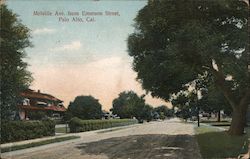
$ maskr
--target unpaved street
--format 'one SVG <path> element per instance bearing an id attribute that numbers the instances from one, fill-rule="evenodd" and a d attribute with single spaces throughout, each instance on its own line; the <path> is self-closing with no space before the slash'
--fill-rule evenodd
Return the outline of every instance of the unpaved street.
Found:
<path id="1" fill-rule="evenodd" d="M 135 125 L 124 128 L 118 128 L 111 131 L 105 131 L 101 130 L 99 131 L 80 133 L 76 135 L 81 135 L 81 139 L 65 144 L 54 144 L 54 146 L 39 150 L 34 151 L 28 150 L 11 153 L 3 155 L 4 158 L 27 159 L 166 159 L 201 159 L 196 141 L 193 135 L 194 134 L 193 125 L 183 123 L 177 119 L 172 119 L 161 122 L 153 122 Z"/>

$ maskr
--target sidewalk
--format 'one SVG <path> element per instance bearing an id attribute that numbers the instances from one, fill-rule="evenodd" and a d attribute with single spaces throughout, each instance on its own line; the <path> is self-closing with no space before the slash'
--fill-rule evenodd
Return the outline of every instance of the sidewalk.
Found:
<path id="1" fill-rule="evenodd" d="M 3 148 L 14 146 L 27 144 L 32 143 L 34 143 L 47 140 L 58 138 L 63 137 L 72 136 L 76 136 L 78 135 L 71 133 L 73 134 L 68 133 L 70 134 L 66 134 L 54 136 L 45 137 L 33 139 L 28 140 L 20 141 L 9 143 L 1 144 L 0 147 Z"/>
<path id="2" fill-rule="evenodd" d="M 52 136 L 39 138 L 27 140 L 15 142 L 2 144 L 1 143 L 0 147 L 3 148 L 14 146 L 27 144 L 32 143 L 48 140 L 62 137 L 73 136 L 81 136 L 81 134 L 90 134 L 105 131 L 103 132 L 107 131 L 111 131 L 114 130 L 118 128 L 122 128 L 123 129 L 137 125 L 138 124 L 135 124 L 131 125 L 118 127 L 114 127 L 112 128 L 102 129 L 96 130 L 83 132 L 75 133 L 71 133 L 63 134 Z"/>
<path id="3" fill-rule="evenodd" d="M 214 126 L 207 123 L 200 123 L 201 127 L 203 124 L 203 126 L 212 127 L 218 129 L 218 131 L 224 131 L 228 130 L 222 127 Z M 198 126 L 197 125 L 197 121 L 192 121 L 188 120 L 187 123 L 191 123 L 196 125 L 197 128 Z"/>
<path id="4" fill-rule="evenodd" d="M 117 127 L 110 128 L 97 130 L 84 132 L 74 133 L 65 134 L 60 136 L 56 136 L 46 137 L 35 139 L 22 141 L 16 142 L 11 143 L 1 144 L 1 148 L 9 147 L 17 145 L 21 145 L 26 144 L 40 142 L 40 141 L 52 139 L 60 137 L 75 136 L 80 136 L 80 138 L 53 143 L 48 144 L 34 147 L 7 152 L 1 153 L 0 159 L 3 158 L 16 158 L 13 156 L 18 156 L 23 154 L 37 152 L 45 150 L 53 149 L 57 147 L 59 147 L 63 145 L 70 145 L 84 141 L 90 137 L 94 138 L 98 135 L 103 134 L 103 136 L 107 132 L 114 131 L 115 133 L 117 129 L 118 130 L 130 128 L 138 126 L 140 126 L 143 124 L 134 124 L 132 125 Z"/>

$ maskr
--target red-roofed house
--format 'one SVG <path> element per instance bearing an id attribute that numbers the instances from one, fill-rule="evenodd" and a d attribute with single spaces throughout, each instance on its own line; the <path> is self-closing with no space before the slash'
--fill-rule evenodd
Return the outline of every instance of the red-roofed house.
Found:
<path id="1" fill-rule="evenodd" d="M 49 94 L 42 93 L 38 90 L 37 92 L 33 90 L 29 89 L 28 89 L 20 93 L 23 100 L 22 100 L 18 106 L 19 110 L 19 116 L 21 120 L 29 119 L 29 112 L 36 112 L 40 111 L 45 112 L 48 116 L 53 117 L 58 117 L 62 116 L 66 109 L 63 105 L 63 101 Z"/>

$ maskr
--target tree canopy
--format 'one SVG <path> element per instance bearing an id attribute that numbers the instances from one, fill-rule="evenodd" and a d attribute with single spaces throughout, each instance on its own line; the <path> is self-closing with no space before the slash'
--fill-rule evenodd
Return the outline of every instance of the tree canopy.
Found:
<path id="1" fill-rule="evenodd" d="M 189 118 L 191 118 L 193 116 L 197 116 L 198 106 L 197 108 L 197 103 L 198 99 L 197 95 L 195 91 L 187 91 L 183 92 L 179 92 L 176 96 L 175 94 L 175 98 L 172 99 L 171 102 L 175 108 L 179 108 L 178 109 L 176 113 L 177 116 L 182 118 L 186 120 Z"/>
<path id="2" fill-rule="evenodd" d="M 135 92 L 131 91 L 125 91 L 120 93 L 118 98 L 114 99 L 113 102 L 112 113 L 117 115 L 122 118 L 130 118 L 135 117 L 138 119 L 146 119 L 150 120 L 151 116 L 152 107 L 149 105 L 145 104 L 145 101 L 144 96 L 138 96 Z"/>
<path id="3" fill-rule="evenodd" d="M 129 55 L 133 57 L 133 68 L 137 73 L 137 80 L 141 83 L 143 88 L 148 91 L 154 96 L 167 100 L 174 94 L 184 89 L 185 85 L 197 79 L 199 75 L 206 73 L 211 74 L 213 82 L 220 89 L 230 105 L 234 110 L 232 125 L 230 129 L 230 134 L 242 134 L 244 127 L 244 119 L 246 108 L 250 101 L 250 76 L 248 71 L 249 57 L 247 21 L 248 21 L 248 7 L 245 2 L 232 0 L 209 1 L 191 0 L 165 1 L 163 0 L 148 1 L 148 3 L 144 8 L 140 10 L 135 20 L 135 32 L 128 37 L 128 47 Z M 226 80 L 230 76 L 233 80 Z"/>
<path id="4" fill-rule="evenodd" d="M 77 117 L 81 119 L 100 119 L 102 116 L 102 107 L 98 100 L 91 96 L 77 96 L 72 103 L 71 101 L 68 107 L 68 112 L 66 113 L 70 113 L 73 117 Z"/>
<path id="5" fill-rule="evenodd" d="M 20 18 L 19 20 L 18 15 L 9 10 L 6 5 L 1 4 L 0 12 L 1 12 L 0 44 L 1 55 L 0 56 L 0 70 L 1 74 L 0 78 L 1 82 L 0 81 L 1 107 L 1 119 L 9 119 L 14 111 L 17 110 L 17 103 L 19 99 L 19 95 L 22 90 L 28 88 L 32 80 L 31 73 L 27 71 L 27 63 L 23 60 L 25 57 L 25 51 L 24 49 L 31 46 L 30 37 L 30 30 L 26 26 L 22 24 Z"/>

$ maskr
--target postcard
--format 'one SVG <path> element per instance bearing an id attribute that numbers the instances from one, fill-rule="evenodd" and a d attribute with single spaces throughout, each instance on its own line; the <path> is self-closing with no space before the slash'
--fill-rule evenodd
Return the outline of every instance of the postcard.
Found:
<path id="1" fill-rule="evenodd" d="M 249 2 L 244 0 L 135 0 L 1 0 L 1 28 L 0 32 L 1 64 L 0 84 L 1 118 L 1 158 L 6 159 L 129 159 L 186 159 L 217 158 L 249 158 L 250 124 L 250 64 L 249 41 Z"/>

